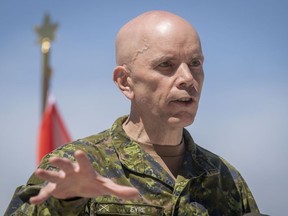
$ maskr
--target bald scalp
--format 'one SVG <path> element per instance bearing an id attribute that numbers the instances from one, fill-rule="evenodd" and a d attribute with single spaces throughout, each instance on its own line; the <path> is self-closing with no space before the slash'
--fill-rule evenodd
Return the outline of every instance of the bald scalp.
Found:
<path id="1" fill-rule="evenodd" d="M 155 34 L 159 35 L 160 34 L 164 37 L 169 36 L 169 29 L 179 29 L 183 28 L 187 29 L 191 29 L 191 32 L 194 32 L 196 38 L 200 41 L 199 37 L 196 31 L 192 25 L 188 22 L 182 18 L 172 13 L 165 11 L 150 11 L 142 14 L 133 19 L 124 25 L 119 31 L 116 38 L 115 48 L 116 54 L 116 63 L 118 66 L 127 65 L 131 64 L 136 59 L 138 55 L 144 52 L 148 49 L 150 45 L 149 41 Z"/>

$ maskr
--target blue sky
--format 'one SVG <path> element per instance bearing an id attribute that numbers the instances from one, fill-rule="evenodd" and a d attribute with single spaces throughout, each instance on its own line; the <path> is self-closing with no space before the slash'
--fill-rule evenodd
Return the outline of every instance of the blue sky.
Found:
<path id="1" fill-rule="evenodd" d="M 148 1 L 131 0 L 79 1 L 44 1 L 34 0 L 20 1 L 14 0 L 8 1 L 0 0 L 0 143 L 1 147 L 0 158 L 1 162 L 0 195 L 0 214 L 4 212 L 17 185 L 24 184 L 30 175 L 35 169 L 37 132 L 40 120 L 40 103 L 41 55 L 34 27 L 41 24 L 45 13 L 49 13 L 53 22 L 57 22 L 59 27 L 56 33 L 56 39 L 52 46 L 51 66 L 53 70 L 51 85 L 52 91 L 57 100 L 59 109 L 71 134 L 75 139 L 99 132 L 109 127 L 118 116 L 129 113 L 129 102 L 117 89 L 111 79 L 113 69 L 115 65 L 114 50 L 115 35 L 121 26 L 132 18 L 145 11 L 158 9 L 173 12 L 185 18 L 195 26 L 201 37 L 204 55 L 205 82 L 197 118 L 193 125 L 188 128 L 197 143 L 206 148 L 224 157 L 238 169 L 246 180 L 262 212 L 276 216 L 286 212 L 288 168 L 288 142 L 288 60 L 288 22 L 287 3 L 283 0 L 274 1 L 270 0 L 232 1 L 227 0 L 213 1 L 196 1 L 192 0 L 170 1 L 166 0 Z"/>

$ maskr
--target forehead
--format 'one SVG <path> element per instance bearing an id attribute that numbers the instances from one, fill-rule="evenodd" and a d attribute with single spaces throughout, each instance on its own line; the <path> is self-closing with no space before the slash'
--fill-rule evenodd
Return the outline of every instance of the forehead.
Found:
<path id="1" fill-rule="evenodd" d="M 160 17 L 153 16 L 146 20 L 141 22 L 136 25 L 132 25 L 132 27 L 129 32 L 132 33 L 133 31 L 133 36 L 130 37 L 129 44 L 126 43 L 125 49 L 128 50 L 127 48 L 130 47 L 130 55 L 132 62 L 134 62 L 139 59 L 145 60 L 150 59 L 158 58 L 162 56 L 170 56 L 175 58 L 182 57 L 186 58 L 195 55 L 202 55 L 201 44 L 198 35 L 196 31 L 191 24 L 181 18 L 172 16 L 165 17 L 161 17 L 161 19 L 155 19 Z M 128 42 L 126 37 L 126 42 Z"/>
<path id="2" fill-rule="evenodd" d="M 140 59 L 149 61 L 149 60 L 153 61 L 160 60 L 173 59 L 177 60 L 178 59 L 189 60 L 193 58 L 202 58 L 202 52 L 201 45 L 199 39 L 197 35 L 189 34 L 180 34 L 169 34 L 164 37 L 160 35 L 153 36 L 147 37 L 144 44 L 138 48 L 138 52 L 136 56 Z"/>

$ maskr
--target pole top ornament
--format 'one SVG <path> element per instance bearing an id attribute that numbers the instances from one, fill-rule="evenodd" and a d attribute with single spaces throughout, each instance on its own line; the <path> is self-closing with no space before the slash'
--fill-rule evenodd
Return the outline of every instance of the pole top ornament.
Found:
<path id="1" fill-rule="evenodd" d="M 51 43 L 54 39 L 55 37 L 55 33 L 58 26 L 58 24 L 56 23 L 51 23 L 50 21 L 50 17 L 47 13 L 44 18 L 43 22 L 41 26 L 37 26 L 36 25 L 35 30 L 38 36 L 38 42 L 41 46 L 41 50 L 44 54 L 45 53 L 49 52 L 50 46 L 51 48 Z"/>

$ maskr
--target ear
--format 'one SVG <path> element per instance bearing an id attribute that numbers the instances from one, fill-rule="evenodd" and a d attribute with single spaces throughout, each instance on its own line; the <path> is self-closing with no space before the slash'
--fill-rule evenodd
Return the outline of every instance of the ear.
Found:
<path id="1" fill-rule="evenodd" d="M 113 73 L 113 80 L 123 94 L 130 100 L 134 97 L 134 93 L 131 84 L 132 84 L 131 80 L 130 73 L 125 66 L 116 66 Z"/>

